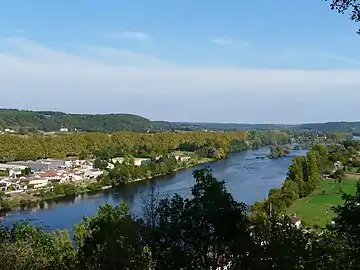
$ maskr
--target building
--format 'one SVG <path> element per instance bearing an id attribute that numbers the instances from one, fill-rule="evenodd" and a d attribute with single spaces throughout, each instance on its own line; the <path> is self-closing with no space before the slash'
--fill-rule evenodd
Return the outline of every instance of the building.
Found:
<path id="1" fill-rule="evenodd" d="M 3 179 L 1 179 L 0 182 L 0 190 L 2 191 L 6 191 L 11 184 L 11 183 Z"/>
<path id="2" fill-rule="evenodd" d="M 65 166 L 65 161 L 60 159 L 52 159 L 48 158 L 50 159 L 42 159 L 35 161 L 30 160 L 28 161 L 19 161 L 9 162 L 6 164 L 21 166 L 25 168 L 27 167 L 36 172 L 37 171 L 52 170 Z"/>
<path id="3" fill-rule="evenodd" d="M 140 166 L 151 162 L 151 159 L 149 158 L 134 158 L 134 165 L 136 166 Z M 112 159 L 111 158 L 111 162 L 114 164 L 118 163 L 122 164 L 124 162 L 125 158 L 121 157 L 117 157 Z"/>
<path id="4" fill-rule="evenodd" d="M 295 213 L 293 215 L 289 216 L 291 222 L 299 229 L 300 229 L 301 225 L 301 219 L 297 217 Z"/>
<path id="5" fill-rule="evenodd" d="M 88 169 L 90 170 L 86 170 L 84 174 L 85 177 L 89 179 L 93 179 L 103 174 L 103 171 L 102 171 L 98 169 Z"/>
<path id="6" fill-rule="evenodd" d="M 135 166 L 139 166 L 147 164 L 151 162 L 151 159 L 149 158 L 135 158 L 134 160 L 134 164 Z"/>
<path id="7" fill-rule="evenodd" d="M 60 128 L 60 132 L 68 132 L 68 128 Z"/>
<path id="8" fill-rule="evenodd" d="M 47 186 L 47 185 L 49 181 L 48 179 L 40 178 L 31 178 L 33 179 L 29 179 L 28 185 L 33 185 L 33 189 L 34 187 L 35 189 Z"/>
<path id="9" fill-rule="evenodd" d="M 6 163 L 7 164 L 3 163 L 0 163 L 0 170 L 3 171 L 9 170 L 10 172 L 10 170 L 19 171 L 23 170 L 27 167 L 25 166 L 20 164 Z"/>
<path id="10" fill-rule="evenodd" d="M 111 161 L 113 164 L 119 163 L 122 164 L 124 160 L 124 158 L 122 157 L 114 157 L 116 158 L 112 158 Z"/>

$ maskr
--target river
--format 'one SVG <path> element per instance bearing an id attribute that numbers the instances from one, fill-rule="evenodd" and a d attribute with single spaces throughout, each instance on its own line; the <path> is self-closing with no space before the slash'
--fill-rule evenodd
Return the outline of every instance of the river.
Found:
<path id="1" fill-rule="evenodd" d="M 30 224 L 42 226 L 45 230 L 66 229 L 72 230 L 75 223 L 79 223 L 84 215 L 91 216 L 95 213 L 99 206 L 107 202 L 111 204 L 117 204 L 122 201 L 126 202 L 134 214 L 140 214 L 144 200 L 151 190 L 152 183 L 156 183 L 159 192 L 161 196 L 170 196 L 176 193 L 186 197 L 190 195 L 190 191 L 195 182 L 192 176 L 192 172 L 196 169 L 208 166 L 213 169 L 215 177 L 221 180 L 225 180 L 228 191 L 233 195 L 236 200 L 251 204 L 259 200 L 266 198 L 269 190 L 282 185 L 288 169 L 294 156 L 304 155 L 307 152 L 303 150 L 296 151 L 292 150 L 290 155 L 286 157 L 278 159 L 260 159 L 270 152 L 268 148 L 256 149 L 231 155 L 226 159 L 211 163 L 180 171 L 170 176 L 163 177 L 152 181 L 142 181 L 129 184 L 125 186 L 114 189 L 107 190 L 96 194 L 84 194 L 80 195 L 75 198 L 64 198 L 53 201 L 40 203 L 36 206 L 24 208 L 7 213 L 4 217 L 4 224 L 10 224 L 19 221 L 27 220 Z"/>

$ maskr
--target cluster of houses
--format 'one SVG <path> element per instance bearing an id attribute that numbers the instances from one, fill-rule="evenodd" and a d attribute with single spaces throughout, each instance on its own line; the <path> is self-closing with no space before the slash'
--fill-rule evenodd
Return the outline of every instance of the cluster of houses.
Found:
<path id="1" fill-rule="evenodd" d="M 184 155 L 179 151 L 176 151 L 172 153 L 172 156 L 179 162 L 185 162 L 190 160 L 191 158 L 190 156 Z M 123 157 L 114 157 L 116 158 L 112 158 L 108 164 L 108 169 L 110 169 L 114 168 L 115 164 L 118 163 L 122 164 L 125 160 L 125 158 Z M 135 166 L 139 166 L 147 164 L 151 162 L 151 159 L 149 158 L 134 158 L 134 164 Z M 157 160 L 161 158 L 161 156 L 159 156 L 156 158 Z"/>
<path id="2" fill-rule="evenodd" d="M 17 161 L 0 164 L 0 171 L 2 176 L 0 176 L 0 191 L 9 192 L 22 192 L 26 190 L 44 188 L 50 184 L 71 182 L 72 181 L 80 181 L 93 179 L 101 175 L 104 172 L 94 167 L 93 162 L 88 160 L 74 160 L 50 159 L 41 159 L 34 161 Z M 151 158 L 134 158 L 134 166 L 140 166 L 151 162 Z M 108 169 L 112 169 L 116 163 L 123 163 L 126 159 L 122 157 L 112 158 L 108 165 Z M 181 161 L 186 161 L 191 158 L 187 156 L 184 156 L 180 153 L 173 153 L 176 160 Z"/>
<path id="3" fill-rule="evenodd" d="M 16 133 L 16 131 L 12 129 L 8 128 L 7 128 L 3 130 L 0 130 L 0 134 L 12 133 Z"/>
<path id="4" fill-rule="evenodd" d="M 36 189 L 45 187 L 52 183 L 63 183 L 73 181 L 81 181 L 95 178 L 102 174 L 102 171 L 93 167 L 93 163 L 87 160 L 72 160 L 50 159 L 40 159 L 42 160 L 30 161 L 17 161 L 4 164 L 0 164 L 0 170 L 4 176 L 0 177 L 0 190 L 7 192 L 21 192 L 30 189 Z"/>

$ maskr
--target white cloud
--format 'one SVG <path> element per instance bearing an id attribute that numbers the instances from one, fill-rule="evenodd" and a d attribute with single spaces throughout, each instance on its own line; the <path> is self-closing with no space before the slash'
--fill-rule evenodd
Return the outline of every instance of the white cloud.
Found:
<path id="1" fill-rule="evenodd" d="M 126 50 L 121 50 L 112 48 L 104 47 L 98 47 L 88 46 L 83 49 L 88 52 L 94 56 L 96 56 L 104 61 L 111 60 L 111 63 L 115 63 L 122 66 L 127 65 L 131 66 L 136 65 L 156 67 L 162 67 L 175 66 L 175 64 L 165 60 L 157 58 L 150 54 L 144 53 L 140 53 L 132 51 Z"/>
<path id="2" fill-rule="evenodd" d="M 281 51 L 279 55 L 275 55 L 269 56 L 273 58 L 278 58 L 285 59 L 289 61 L 310 60 L 314 60 L 314 58 L 321 60 L 330 60 L 334 62 L 339 62 L 347 64 L 359 64 L 360 62 L 359 60 L 353 57 L 346 56 L 327 52 L 316 50 L 314 50 L 295 48 L 286 47 L 281 49 Z"/>
<path id="3" fill-rule="evenodd" d="M 17 107 L 33 109 L 53 109 L 74 112 L 127 112 L 141 114 L 157 120 L 163 119 L 193 121 L 261 122 L 261 120 L 275 122 L 307 122 L 323 120 L 344 120 L 345 112 L 352 116 L 350 103 L 360 99 L 360 70 L 312 70 L 260 69 L 187 67 L 159 59 L 151 55 L 105 48 L 89 47 L 84 48 L 88 56 L 84 57 L 46 47 L 35 42 L 19 38 L 10 38 L 6 40 L 9 50 L 0 52 L 0 107 Z M 104 60 L 105 56 L 116 60 L 110 63 Z M 339 104 L 339 96 L 345 100 Z M 132 59 L 136 64 L 129 65 Z M 342 108 L 336 111 L 333 107 Z"/>
<path id="4" fill-rule="evenodd" d="M 244 47 L 249 47 L 250 45 L 250 43 L 246 41 L 240 40 L 235 40 L 230 38 L 220 37 L 218 38 L 212 39 L 211 42 L 220 45 L 234 45 Z"/>
<path id="5" fill-rule="evenodd" d="M 357 64 L 355 63 L 360 63 L 359 60 L 345 56 L 333 54 L 325 53 L 317 53 L 316 56 L 322 58 L 324 58 L 337 61 L 339 62 L 352 63 Z"/>
<path id="6" fill-rule="evenodd" d="M 225 38 L 221 37 L 222 38 L 216 38 L 211 41 L 214 43 L 223 45 L 226 44 L 233 44 L 234 42 L 233 40 L 229 38 Z"/>
<path id="7" fill-rule="evenodd" d="M 129 31 L 126 31 L 122 32 L 118 32 L 106 34 L 107 39 L 108 38 L 115 39 L 130 39 L 140 41 L 145 41 L 149 39 L 149 37 L 147 33 L 141 32 Z"/>

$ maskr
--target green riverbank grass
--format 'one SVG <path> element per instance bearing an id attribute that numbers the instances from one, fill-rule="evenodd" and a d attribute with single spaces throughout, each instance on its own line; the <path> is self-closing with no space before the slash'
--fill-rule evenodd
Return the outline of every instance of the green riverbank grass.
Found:
<path id="1" fill-rule="evenodd" d="M 356 181 L 352 179 L 345 178 L 342 183 L 338 183 L 331 179 L 321 181 L 318 188 L 314 192 L 308 196 L 304 198 L 299 199 L 291 206 L 286 210 L 287 214 L 296 214 L 302 221 L 304 226 L 309 227 L 324 227 L 333 219 L 335 215 L 331 209 L 332 205 L 333 207 L 344 203 L 341 197 L 341 191 L 347 193 L 354 194 L 356 191 Z"/>

